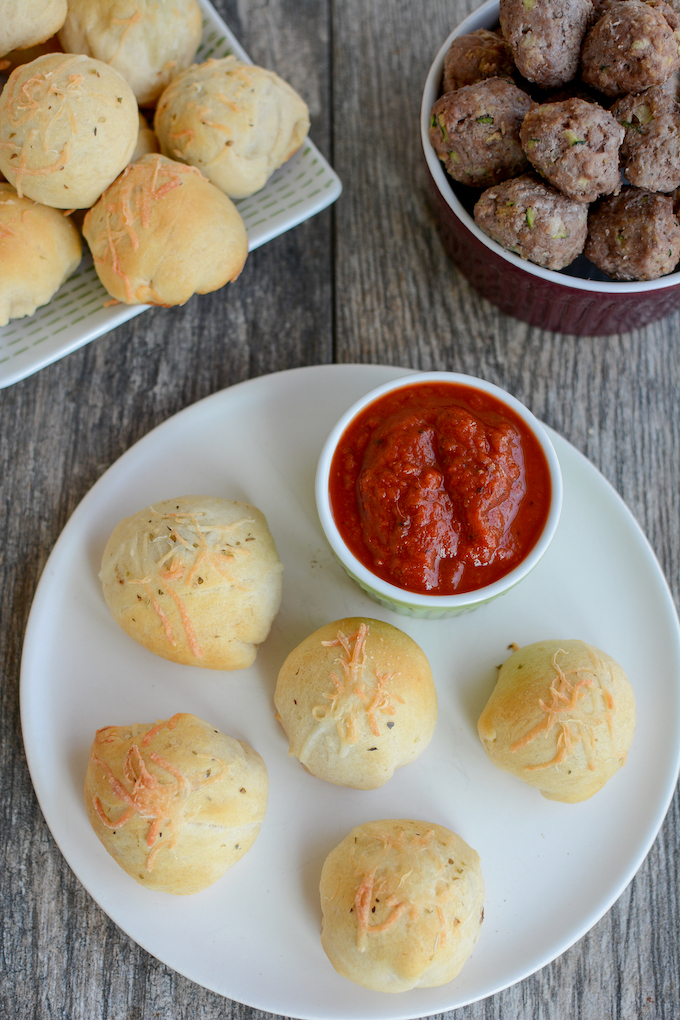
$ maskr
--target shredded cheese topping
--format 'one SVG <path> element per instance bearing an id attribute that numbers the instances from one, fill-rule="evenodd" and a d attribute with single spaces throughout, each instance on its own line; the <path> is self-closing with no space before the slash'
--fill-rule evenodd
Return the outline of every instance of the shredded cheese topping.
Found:
<path id="1" fill-rule="evenodd" d="M 338 660 L 341 670 L 341 675 L 333 671 L 329 677 L 334 690 L 322 696 L 330 703 L 315 706 L 311 713 L 317 725 L 312 728 L 298 757 L 301 763 L 308 759 L 314 743 L 329 726 L 334 726 L 340 743 L 340 754 L 343 758 L 360 737 L 358 714 L 362 712 L 366 715 L 370 729 L 374 736 L 380 736 L 377 714 L 394 715 L 396 711 L 394 702 L 404 704 L 403 698 L 388 689 L 388 684 L 397 674 L 382 674 L 376 669 L 374 681 L 366 676 L 366 640 L 369 634 L 369 626 L 362 623 L 356 633 L 347 636 L 341 630 L 333 641 L 321 641 L 322 647 L 340 647 L 343 653 Z"/>
<path id="2" fill-rule="evenodd" d="M 604 721 L 595 715 L 595 699 L 598 693 L 601 697 L 606 721 L 613 743 L 615 735 L 613 714 L 615 705 L 611 692 L 606 686 L 602 678 L 593 668 L 584 666 L 563 670 L 557 661 L 559 654 L 566 655 L 564 649 L 557 649 L 551 662 L 555 675 L 550 686 L 550 701 L 547 705 L 541 698 L 538 703 L 544 715 L 538 724 L 510 746 L 510 752 L 515 753 L 539 737 L 549 737 L 554 727 L 558 727 L 556 755 L 549 761 L 542 764 L 525 766 L 525 771 L 537 771 L 559 764 L 569 755 L 573 754 L 577 745 L 582 743 L 588 768 L 592 771 L 596 766 L 596 748 L 597 738 L 594 731 Z M 591 695 L 589 706 L 583 699 L 588 691 Z M 577 678 L 572 683 L 570 676 Z"/>
<path id="3" fill-rule="evenodd" d="M 14 176 L 13 182 L 19 197 L 23 197 L 22 182 L 25 176 L 46 176 L 64 169 L 73 154 L 68 140 L 57 150 L 52 141 L 54 132 L 62 120 L 68 119 L 71 136 L 78 136 L 78 108 L 74 106 L 74 101 L 86 98 L 94 98 L 108 105 L 116 105 L 117 97 L 83 88 L 84 75 L 79 73 L 68 73 L 71 66 L 84 58 L 76 54 L 67 56 L 57 65 L 52 64 L 48 70 L 39 70 L 22 83 L 25 67 L 18 67 L 9 78 L 3 94 L 3 106 L 6 111 L 9 129 L 6 141 L 0 141 L 0 147 L 11 152 L 10 159 L 18 159 L 17 164 L 7 167 Z M 40 143 L 44 155 L 54 154 L 54 159 L 44 167 L 28 166 L 36 159 L 34 143 Z"/>
<path id="4" fill-rule="evenodd" d="M 122 246 L 137 251 L 140 244 L 139 231 L 149 229 L 153 204 L 160 201 L 181 184 L 184 177 L 189 174 L 204 179 L 203 174 L 197 168 L 167 160 L 159 154 L 154 154 L 129 165 L 110 187 L 106 190 L 92 212 L 87 214 L 85 226 L 87 232 L 97 211 L 103 212 L 103 233 L 106 240 L 102 254 L 93 256 L 97 265 L 106 265 L 109 261 L 113 273 L 123 281 L 127 303 L 133 302 L 135 297 L 130 278 L 122 268 L 120 250 Z M 161 297 L 152 293 L 144 298 L 149 302 L 162 305 L 163 301 Z"/>
<path id="5" fill-rule="evenodd" d="M 203 512 L 192 513 L 188 512 L 161 513 L 150 507 L 148 512 L 151 518 L 149 525 L 135 540 L 129 551 L 131 562 L 153 567 L 140 577 L 123 576 L 124 572 L 118 563 L 114 569 L 119 582 L 138 586 L 162 624 L 168 642 L 175 648 L 177 643 L 173 625 L 157 597 L 166 595 L 176 606 L 190 650 L 196 658 L 201 658 L 203 653 L 188 610 L 182 596 L 220 585 L 228 584 L 240 591 L 247 590 L 233 570 L 236 559 L 249 555 L 249 550 L 240 544 L 240 540 L 230 541 L 238 528 L 253 522 L 252 518 L 243 517 L 228 524 L 217 524 L 199 520 L 207 515 Z"/>
<path id="6" fill-rule="evenodd" d="M 98 796 L 93 796 L 92 803 L 98 817 L 106 827 L 115 830 L 122 828 L 136 815 L 149 822 L 146 844 L 149 851 L 146 860 L 146 870 L 152 872 L 158 853 L 164 849 L 168 851 L 174 847 L 185 823 L 193 815 L 188 809 L 187 799 L 189 794 L 220 779 L 226 766 L 220 759 L 211 759 L 219 769 L 213 774 L 213 768 L 192 782 L 170 761 L 147 747 L 165 727 L 170 731 L 177 725 L 179 713 L 170 719 L 160 722 L 146 732 L 141 741 L 132 743 L 124 760 L 122 780 L 118 778 L 109 764 L 92 747 L 91 762 L 104 772 L 113 793 L 125 808 L 115 820 L 108 817 Z M 94 746 L 115 743 L 120 739 L 117 727 L 108 727 L 97 731 Z M 150 767 L 151 763 L 172 778 L 163 780 Z"/>
<path id="7" fill-rule="evenodd" d="M 455 885 L 462 871 L 450 857 L 449 864 L 454 867 L 455 873 L 446 874 L 444 862 L 437 846 L 433 846 L 434 828 L 408 836 L 403 829 L 396 832 L 385 829 L 375 833 L 367 845 L 355 846 L 352 851 L 355 873 L 359 881 L 354 900 L 354 909 L 357 927 L 357 950 L 362 953 L 366 951 L 369 938 L 390 931 L 403 916 L 414 922 L 424 913 L 436 913 L 438 926 L 433 952 L 446 944 L 448 934 L 446 908 L 455 894 Z M 460 922 L 455 916 L 448 927 L 455 929 Z"/>

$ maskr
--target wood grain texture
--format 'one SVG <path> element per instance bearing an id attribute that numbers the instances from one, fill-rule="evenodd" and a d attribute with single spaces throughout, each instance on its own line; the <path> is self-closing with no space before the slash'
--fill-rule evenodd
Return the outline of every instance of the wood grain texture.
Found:
<path id="1" fill-rule="evenodd" d="M 218 1020 L 258 1020 L 265 1015 L 200 988 L 149 956 L 111 923 L 79 884 L 56 848 L 35 801 L 21 743 L 18 700 L 21 642 L 30 605 L 45 560 L 73 509 L 105 469 L 149 429 L 203 396 L 251 376 L 306 364 L 332 361 L 390 363 L 426 369 L 451 369 L 485 377 L 511 391 L 587 456 L 618 490 L 646 532 L 680 605 L 680 393 L 679 314 L 640 331 L 613 337 L 579 338 L 540 331 L 504 316 L 469 287 L 444 254 L 429 205 L 418 131 L 420 92 L 428 66 L 446 34 L 476 4 L 459 0 L 216 0 L 215 5 L 255 60 L 276 70 L 306 97 L 312 110 L 312 136 L 342 178 L 345 190 L 335 207 L 253 253 L 240 280 L 215 294 L 193 299 L 182 309 L 150 311 L 27 380 L 0 392 L 0 473 L 2 488 L 0 615 L 2 822 L 0 826 L 0 1016 L 20 1020 Z M 613 908 L 580 942 L 549 966 L 517 986 L 454 1013 L 456 1020 L 675 1020 L 680 1016 L 679 885 L 680 803 L 677 796 L 644 866 Z"/>

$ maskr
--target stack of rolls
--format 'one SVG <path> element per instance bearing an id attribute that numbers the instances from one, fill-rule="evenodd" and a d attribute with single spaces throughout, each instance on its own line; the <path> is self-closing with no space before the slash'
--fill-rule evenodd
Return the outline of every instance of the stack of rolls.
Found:
<path id="1" fill-rule="evenodd" d="M 301 145 L 309 129 L 309 110 L 298 94 L 274 73 L 230 57 L 192 66 L 203 34 L 199 0 L 26 0 L 21 4 L 0 0 L 0 70 L 10 75 L 0 96 L 0 177 L 14 188 L 17 198 L 69 213 L 88 209 L 85 232 L 99 278 L 115 303 L 173 306 L 185 303 L 193 294 L 211 292 L 238 278 L 247 258 L 248 240 L 241 216 L 231 200 L 254 194 Z M 26 279 L 15 294 L 14 248 L 15 226 L 0 229 L 0 278 L 6 278 L 3 306 L 8 317 L 27 315 L 49 301 L 64 280 L 64 268 L 72 267 L 72 249 L 48 266 L 40 265 L 38 287 Z M 38 244 L 31 217 L 19 225 L 23 245 Z M 157 102 L 156 135 L 138 109 L 141 105 L 152 116 Z M 159 151 L 163 153 L 152 161 L 144 158 Z"/>

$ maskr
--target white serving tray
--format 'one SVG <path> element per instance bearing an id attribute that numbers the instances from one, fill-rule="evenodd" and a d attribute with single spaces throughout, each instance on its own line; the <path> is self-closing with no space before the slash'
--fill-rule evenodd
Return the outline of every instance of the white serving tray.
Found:
<path id="1" fill-rule="evenodd" d="M 49 302 L 32 316 L 13 320 L 0 330 L 0 388 L 13 384 L 81 347 L 147 309 L 148 305 L 125 306 L 121 304 L 105 307 L 111 298 L 99 281 L 85 244 L 86 254 L 77 270 Z M 308 138 L 302 147 L 282 168 L 275 172 L 263 189 L 251 197 L 235 201 L 248 232 L 250 251 L 315 215 L 338 198 L 343 188 L 339 178 L 312 142 Z M 250 59 L 208 0 L 198 0 L 204 12 L 202 43 L 196 56 L 196 62 L 223 57 L 231 53 L 246 61 Z"/>

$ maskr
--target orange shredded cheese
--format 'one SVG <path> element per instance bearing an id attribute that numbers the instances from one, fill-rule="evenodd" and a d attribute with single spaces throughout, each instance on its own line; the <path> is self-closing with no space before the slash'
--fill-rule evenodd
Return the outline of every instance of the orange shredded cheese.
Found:
<path id="1" fill-rule="evenodd" d="M 374 895 L 383 891 L 382 885 L 375 887 L 375 871 L 367 874 L 358 889 L 355 898 L 355 909 L 357 920 L 357 948 L 359 952 L 366 952 L 367 936 L 383 933 L 393 926 L 405 911 L 408 905 L 406 901 L 399 901 L 390 896 L 386 901 L 386 905 L 391 908 L 391 912 L 386 920 L 379 924 L 372 924 L 370 917 L 371 906 Z"/>
<path id="2" fill-rule="evenodd" d="M 381 934 L 389 930 L 405 915 L 414 923 L 423 912 L 436 912 L 439 929 L 435 940 L 435 951 L 446 942 L 447 935 L 446 904 L 452 897 L 452 881 L 438 880 L 434 888 L 430 879 L 422 882 L 419 864 L 425 854 L 429 859 L 425 872 L 429 872 L 433 864 L 440 873 L 443 869 L 441 859 L 432 843 L 434 829 L 408 836 L 402 828 L 397 833 L 384 829 L 372 833 L 380 848 L 376 853 L 375 844 L 353 851 L 355 873 L 360 880 L 353 900 L 357 926 L 357 950 L 365 953 L 369 937 Z M 389 911 L 384 920 L 373 923 L 372 916 L 378 908 Z"/>
<path id="3" fill-rule="evenodd" d="M 613 737 L 613 715 L 614 703 L 611 693 L 602 683 L 598 683 L 595 671 L 587 667 L 578 667 L 563 671 L 557 660 L 559 654 L 566 654 L 563 649 L 557 649 L 551 661 L 556 674 L 550 684 L 550 700 L 547 705 L 541 698 L 538 702 L 544 717 L 530 730 L 510 746 L 510 752 L 516 753 L 540 736 L 547 737 L 556 725 L 559 729 L 556 740 L 557 754 L 549 761 L 541 764 L 525 766 L 526 771 L 537 771 L 559 764 L 572 754 L 579 743 L 583 745 L 587 766 L 591 771 L 595 769 L 595 745 L 597 741 L 594 732 L 594 727 L 599 726 L 603 720 L 593 717 L 593 712 L 585 712 L 582 700 L 588 691 L 594 694 L 597 690 L 601 694 L 605 709 L 605 715 L 610 733 Z M 577 677 L 575 682 L 570 681 L 569 676 Z"/>
<path id="4" fill-rule="evenodd" d="M 127 579 L 129 584 L 140 586 L 163 626 L 166 638 L 174 648 L 178 645 L 170 619 L 158 600 L 159 596 L 167 595 L 176 607 L 191 654 L 198 659 L 203 657 L 203 652 L 190 615 L 182 595 L 198 590 L 209 573 L 217 577 L 218 583 L 227 583 L 240 591 L 248 590 L 233 571 L 234 560 L 249 555 L 249 550 L 240 545 L 230 545 L 227 541 L 229 534 L 239 527 L 252 522 L 251 518 L 244 517 L 227 524 L 199 523 L 197 514 L 182 512 L 161 514 L 151 507 L 149 512 L 156 515 L 155 523 L 158 534 L 172 543 L 170 548 L 162 552 L 154 565 L 153 572 L 143 577 Z M 142 538 L 141 561 L 147 565 L 152 557 L 149 551 L 150 542 L 155 541 L 146 530 Z"/>
<path id="5" fill-rule="evenodd" d="M 83 58 L 76 54 L 67 54 L 59 64 L 34 73 L 24 81 L 20 80 L 26 72 L 25 66 L 18 67 L 10 76 L 2 95 L 2 104 L 6 114 L 8 126 L 17 137 L 17 143 L 7 142 L 0 143 L 3 148 L 13 148 L 20 159 L 18 166 L 9 168 L 15 173 L 15 186 L 20 197 L 23 195 L 21 183 L 24 176 L 44 176 L 64 169 L 72 157 L 72 152 L 67 140 L 54 161 L 44 167 L 28 167 L 28 158 L 36 159 L 33 142 L 40 142 L 45 156 L 57 150 L 52 141 L 53 128 L 64 118 L 68 119 L 71 135 L 78 135 L 78 108 L 73 106 L 73 101 L 84 97 L 83 74 L 72 73 L 74 64 Z M 90 96 L 110 106 L 117 100 L 110 95 L 88 92 Z M 30 120 L 35 121 L 35 126 L 23 132 Z"/>
<path id="6" fill-rule="evenodd" d="M 168 850 L 173 848 L 189 815 L 187 808 L 187 795 L 197 789 L 221 779 L 226 764 L 218 759 L 214 759 L 221 769 L 211 776 L 202 775 L 191 783 L 175 764 L 153 750 L 148 750 L 145 758 L 138 743 L 131 743 L 124 760 L 122 779 L 116 775 L 110 765 L 92 749 L 91 762 L 102 770 L 114 795 L 124 806 L 122 813 L 114 819 L 108 816 L 98 795 L 92 798 L 93 807 L 102 824 L 113 830 L 122 829 L 136 814 L 149 823 L 145 842 L 149 852 L 146 859 L 146 868 L 151 873 L 158 853 L 164 848 Z M 142 748 L 146 748 L 166 726 L 170 730 L 177 724 L 178 714 L 168 720 L 157 724 L 146 732 L 141 742 Z M 95 743 L 113 743 L 120 740 L 117 727 L 107 727 L 97 732 Z M 173 778 L 165 782 L 149 768 L 150 763 Z"/>
<path id="7" fill-rule="evenodd" d="M 131 281 L 122 267 L 120 253 L 128 244 L 132 251 L 137 251 L 140 243 L 139 231 L 148 229 L 151 223 L 153 203 L 162 201 L 167 195 L 182 184 L 182 178 L 189 173 L 204 178 L 197 168 L 164 160 L 158 153 L 153 159 L 131 163 L 104 193 L 98 203 L 86 217 L 86 230 L 90 227 L 97 209 L 103 209 L 103 233 L 106 240 L 104 245 L 96 244 L 98 254 L 92 256 L 98 265 L 110 264 L 112 272 L 124 283 L 126 303 L 133 303 L 135 299 Z M 149 292 L 144 298 L 151 303 L 162 304 L 161 299 L 151 300 L 154 296 Z"/>
<path id="8" fill-rule="evenodd" d="M 321 642 L 323 647 L 341 647 L 344 654 L 338 659 L 342 672 L 340 677 L 334 670 L 329 677 L 335 690 L 322 696 L 331 704 L 314 706 L 311 714 L 318 724 L 334 721 L 340 744 L 342 754 L 346 753 L 348 746 L 356 743 L 361 735 L 356 714 L 360 708 L 366 713 L 370 729 L 374 736 L 381 736 L 376 713 L 395 714 L 394 701 L 404 705 L 403 698 L 387 690 L 387 684 L 399 674 L 382 674 L 375 670 L 375 685 L 371 690 L 371 683 L 365 676 L 366 653 L 365 644 L 370 631 L 368 625 L 362 623 L 356 633 L 348 636 L 340 631 L 335 639 Z M 304 761 L 319 733 L 318 728 L 310 733 L 299 756 L 300 761 Z"/>

